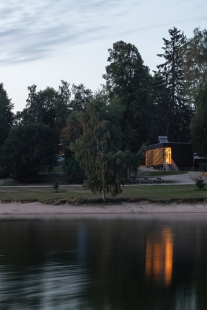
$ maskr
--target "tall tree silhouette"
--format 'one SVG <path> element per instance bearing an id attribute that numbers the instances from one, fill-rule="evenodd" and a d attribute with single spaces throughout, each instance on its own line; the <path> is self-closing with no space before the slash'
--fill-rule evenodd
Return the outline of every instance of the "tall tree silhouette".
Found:
<path id="1" fill-rule="evenodd" d="M 113 49 L 109 49 L 109 55 L 108 59 L 109 65 L 106 66 L 106 73 L 102 76 L 106 81 L 106 88 L 110 98 L 118 99 L 120 104 L 124 107 L 124 113 L 123 118 L 121 121 L 121 128 L 123 136 L 122 150 L 129 150 L 133 153 L 137 152 L 143 143 L 147 141 L 149 136 L 151 117 L 151 108 L 149 94 L 149 85 L 151 77 L 149 73 L 149 68 L 143 64 L 143 60 L 137 48 L 133 45 L 122 41 L 119 41 L 113 44 Z"/>
<path id="2" fill-rule="evenodd" d="M 11 102 L 11 99 L 8 98 L 8 95 L 5 89 L 3 83 L 0 83 L 0 146 L 1 146 L 7 137 L 11 128 L 13 124 L 14 119 L 14 115 L 12 111 L 12 110 L 14 106 Z"/>
<path id="3" fill-rule="evenodd" d="M 164 123 L 164 127 L 165 134 L 169 137 L 170 141 L 176 141 L 181 142 L 190 140 L 190 135 L 189 126 L 192 115 L 192 109 L 187 105 L 185 96 L 184 95 L 184 84 L 182 54 L 185 37 L 183 33 L 182 33 L 174 27 L 174 28 L 169 30 L 170 40 L 163 38 L 164 41 L 163 54 L 158 54 L 159 57 L 163 57 L 166 61 L 164 63 L 157 66 L 158 70 L 157 74 L 162 78 L 163 87 L 167 88 L 167 96 L 166 101 L 161 101 L 157 104 L 161 104 L 160 110 L 166 110 L 168 111 L 166 119 Z"/>

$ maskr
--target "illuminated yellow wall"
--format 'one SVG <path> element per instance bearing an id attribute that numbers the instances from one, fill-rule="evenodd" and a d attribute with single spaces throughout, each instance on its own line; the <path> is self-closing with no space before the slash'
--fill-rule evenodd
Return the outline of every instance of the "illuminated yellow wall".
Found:
<path id="1" fill-rule="evenodd" d="M 164 148 L 164 163 L 167 164 L 171 164 L 172 162 L 172 156 L 171 152 L 172 154 L 171 149 L 170 147 L 166 147 L 168 148 Z"/>
<path id="2" fill-rule="evenodd" d="M 154 165 L 162 165 L 163 163 L 163 148 L 157 148 L 159 149 L 154 149 L 153 164 Z"/>
<path id="3" fill-rule="evenodd" d="M 159 165 L 163 165 L 163 163 L 167 164 L 171 164 L 172 162 L 172 151 L 170 147 L 165 147 L 167 148 L 160 148 L 149 150 L 146 151 L 145 161 L 145 165 L 148 167 Z"/>
<path id="4" fill-rule="evenodd" d="M 149 167 L 153 166 L 153 151 L 155 150 L 147 150 L 146 153 L 145 160 L 145 164 L 148 168 Z"/>

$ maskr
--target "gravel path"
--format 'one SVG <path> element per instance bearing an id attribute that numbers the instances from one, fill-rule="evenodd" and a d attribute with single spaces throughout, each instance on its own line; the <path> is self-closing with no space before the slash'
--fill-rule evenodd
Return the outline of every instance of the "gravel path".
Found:
<path id="1" fill-rule="evenodd" d="M 163 176 L 162 179 L 164 180 L 168 180 L 174 182 L 172 183 L 181 184 L 195 184 L 195 183 L 192 179 L 191 177 L 196 175 L 197 174 L 199 173 L 197 172 L 188 172 L 188 173 L 176 175 Z"/>

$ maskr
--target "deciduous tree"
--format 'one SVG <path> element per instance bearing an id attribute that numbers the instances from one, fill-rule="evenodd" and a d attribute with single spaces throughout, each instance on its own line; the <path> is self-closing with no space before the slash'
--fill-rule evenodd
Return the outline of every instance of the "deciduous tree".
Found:
<path id="1" fill-rule="evenodd" d="M 56 158 L 58 143 L 58 136 L 56 130 L 52 129 L 47 126 L 43 124 L 35 124 L 27 123 L 25 124 L 20 124 L 13 127 L 11 131 L 2 148 L 1 161 L 1 167 L 13 178 L 17 180 L 32 180 L 36 177 L 39 172 L 49 170 L 50 172 L 56 163 Z"/>
<path id="2" fill-rule="evenodd" d="M 29 92 L 27 102 L 26 108 L 20 113 L 18 115 L 22 122 L 41 123 L 46 125 L 51 128 L 56 128 L 59 133 L 66 125 L 66 120 L 69 113 L 69 105 L 71 93 L 70 94 L 69 83 L 62 81 L 62 85 L 60 86 L 58 91 L 57 91 L 50 87 L 47 87 L 45 90 L 37 92 L 36 85 L 31 85 L 33 86 L 28 87 Z"/>
<path id="3" fill-rule="evenodd" d="M 105 195 L 109 192 L 114 195 L 120 194 L 121 190 L 120 185 L 123 180 L 123 168 L 126 155 L 120 148 L 122 141 L 122 135 L 120 125 L 120 121 L 123 114 L 123 108 L 119 105 L 117 103 L 109 104 L 106 96 L 98 92 L 91 101 L 87 105 L 84 111 L 77 113 L 76 116 L 82 127 L 82 134 L 73 142 L 69 146 L 71 150 L 75 153 L 76 158 L 80 160 L 80 165 L 84 168 L 87 179 L 84 183 L 84 188 L 89 189 L 95 193 L 100 191 L 103 195 L 103 199 L 106 200 Z"/>
<path id="4" fill-rule="evenodd" d="M 204 88 L 200 90 L 196 98 L 196 104 L 198 107 L 194 116 L 192 119 L 190 127 L 191 131 L 191 138 L 194 148 L 194 149 L 199 155 L 203 156 L 207 156 L 207 83 Z"/>
<path id="5" fill-rule="evenodd" d="M 199 28 L 195 28 L 193 33 L 195 33 L 193 37 L 185 40 L 184 48 L 183 52 L 184 74 L 185 82 L 184 86 L 185 88 L 185 94 L 189 105 L 197 109 L 196 102 L 196 97 L 200 89 L 204 87 L 207 82 L 207 29 L 201 30 Z"/>
<path id="6" fill-rule="evenodd" d="M 129 150 L 133 153 L 136 153 L 144 142 L 148 141 L 150 134 L 150 129 L 152 108 L 149 88 L 151 77 L 149 73 L 149 68 L 143 64 L 142 58 L 136 47 L 128 42 L 128 44 L 122 41 L 119 41 L 113 44 L 113 49 L 109 49 L 109 55 L 108 59 L 109 65 L 106 66 L 106 72 L 103 76 L 106 81 L 106 90 L 109 94 L 110 98 L 118 99 L 120 103 L 124 108 L 124 113 L 123 118 L 121 121 L 121 129 L 123 136 L 123 142 L 121 148 L 123 150 Z"/>
<path id="7" fill-rule="evenodd" d="M 71 89 L 72 97 L 69 106 L 72 111 L 79 111 L 84 110 L 88 102 L 89 102 L 93 95 L 92 91 L 90 89 L 84 88 L 86 87 L 82 84 L 77 85 L 73 84 Z"/>

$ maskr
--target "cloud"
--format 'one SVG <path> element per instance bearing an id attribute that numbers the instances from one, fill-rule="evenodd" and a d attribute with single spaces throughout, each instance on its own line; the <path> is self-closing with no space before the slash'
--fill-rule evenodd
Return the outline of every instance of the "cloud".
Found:
<path id="1" fill-rule="evenodd" d="M 127 9 L 138 2 L 134 0 L 127 1 L 125 0 L 60 0 L 38 0 L 34 1 L 26 0 L 5 0 L 0 5 L 0 38 L 1 42 L 0 49 L 0 62 L 4 64 L 43 58 L 66 47 L 96 39 L 110 34 L 109 28 L 116 24 L 116 20 L 120 20 L 123 15 L 127 13 Z"/>
<path id="2" fill-rule="evenodd" d="M 26 61 L 30 61 L 47 57 L 54 54 L 68 53 L 71 47 L 81 43 L 94 41 L 117 37 L 151 29 L 166 27 L 171 27 L 172 22 L 176 26 L 179 21 L 186 23 L 193 20 L 196 21 L 202 20 L 204 9 L 194 10 L 198 5 L 205 6 L 205 0 L 199 0 L 195 3 L 193 0 L 189 0 L 189 4 L 186 8 L 186 0 L 181 0 L 179 10 L 174 2 L 159 0 L 153 2 L 149 0 L 43 0 L 1 0 L 0 5 L 0 63 L 5 64 Z"/>

